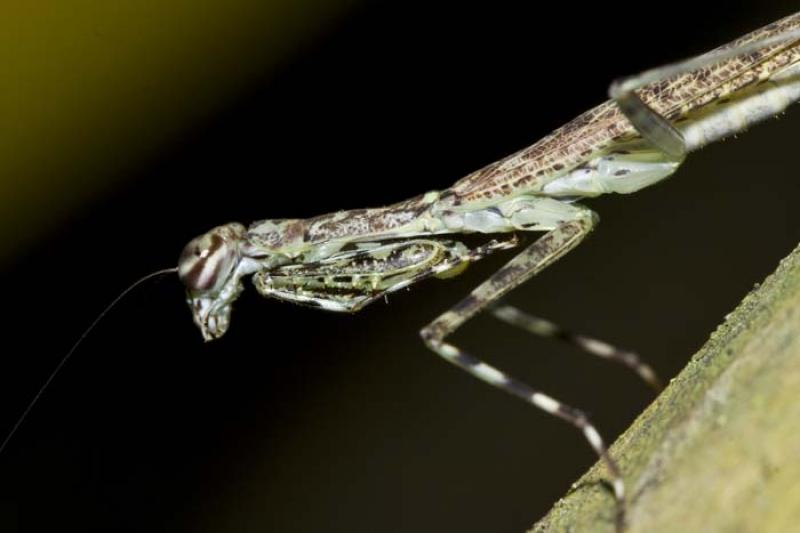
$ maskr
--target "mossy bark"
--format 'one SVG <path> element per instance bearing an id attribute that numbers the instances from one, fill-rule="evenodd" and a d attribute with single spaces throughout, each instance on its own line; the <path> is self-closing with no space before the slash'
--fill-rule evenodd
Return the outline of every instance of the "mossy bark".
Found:
<path id="1" fill-rule="evenodd" d="M 796 248 L 761 286 L 749 294 L 659 397 L 612 446 L 611 451 L 623 470 L 628 492 L 627 533 L 672 531 L 755 532 L 777 532 L 800 531 L 800 333 L 800 247 Z M 614 532 L 614 501 L 606 486 L 607 472 L 603 464 L 594 465 L 531 531 Z"/>

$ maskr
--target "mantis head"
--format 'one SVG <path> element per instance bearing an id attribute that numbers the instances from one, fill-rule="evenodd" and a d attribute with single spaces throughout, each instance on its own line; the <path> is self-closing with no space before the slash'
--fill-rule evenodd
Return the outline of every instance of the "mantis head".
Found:
<path id="1" fill-rule="evenodd" d="M 178 274 L 187 291 L 187 302 L 192 310 L 194 322 L 200 329 L 204 339 L 208 341 L 221 337 L 229 327 L 231 305 L 243 288 L 239 279 L 244 274 L 240 270 L 242 255 L 240 245 L 245 232 L 245 227 L 237 223 L 230 223 L 215 228 L 189 242 L 183 250 L 178 261 Z"/>

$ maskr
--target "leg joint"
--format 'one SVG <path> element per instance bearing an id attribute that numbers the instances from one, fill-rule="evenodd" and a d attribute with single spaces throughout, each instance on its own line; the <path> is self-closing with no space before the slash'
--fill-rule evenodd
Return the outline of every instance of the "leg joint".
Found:
<path id="1" fill-rule="evenodd" d="M 430 348 L 432 348 L 440 346 L 443 337 L 436 326 L 435 322 L 424 327 L 420 332 L 420 335 L 424 343 Z"/>

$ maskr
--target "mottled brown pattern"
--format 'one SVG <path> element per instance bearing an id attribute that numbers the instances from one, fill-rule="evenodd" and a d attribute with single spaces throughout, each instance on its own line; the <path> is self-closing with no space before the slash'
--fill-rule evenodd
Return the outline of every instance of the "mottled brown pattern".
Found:
<path id="1" fill-rule="evenodd" d="M 439 195 L 423 195 L 385 207 L 335 212 L 303 220 L 274 221 L 278 226 L 274 232 L 250 232 L 249 237 L 253 245 L 283 251 L 291 256 L 309 245 L 338 240 L 357 241 L 399 235 L 420 224 L 420 217 L 438 200 L 441 205 L 471 208 L 483 202 L 489 205 L 502 198 L 539 192 L 545 184 L 609 150 L 621 141 L 637 139 L 639 134 L 613 101 L 606 101 L 576 118 L 529 147 L 485 167 L 463 178 Z M 649 84 L 636 91 L 642 101 L 669 120 L 678 123 L 712 103 L 716 103 L 735 96 L 743 89 L 765 80 L 788 65 L 800 62 L 800 44 L 795 41 L 740 55 L 717 64 Z M 800 12 L 766 26 L 716 50 L 721 50 L 763 40 L 800 27 Z"/>
<path id="2" fill-rule="evenodd" d="M 428 197 L 421 195 L 386 207 L 367 209 L 355 209 L 347 211 L 340 211 L 306 219 L 290 219 L 259 221 L 250 226 L 247 239 L 254 247 L 272 250 L 290 254 L 305 250 L 311 245 L 339 239 L 355 241 L 373 238 L 383 238 L 402 231 L 405 226 L 418 220 L 419 216 L 438 198 L 438 194 Z M 274 224 L 272 231 L 266 231 L 261 226 L 270 222 Z"/>
<path id="3" fill-rule="evenodd" d="M 612 101 L 606 101 L 576 118 L 531 146 L 483 168 L 461 179 L 445 192 L 455 194 L 460 203 L 478 202 L 508 195 L 508 186 L 513 187 L 518 193 L 535 192 L 549 180 L 574 168 L 607 149 L 614 141 L 637 136 L 636 131 Z M 760 80 L 764 80 L 790 63 L 800 61 L 800 46 L 796 41 L 773 46 L 726 60 L 721 63 L 652 83 L 636 91 L 640 98 L 656 111 L 671 120 L 679 120 L 709 103 L 732 94 Z M 717 49 L 722 50 L 765 39 L 800 27 L 800 12 L 764 27 Z"/>
<path id="4" fill-rule="evenodd" d="M 318 216 L 304 221 L 306 227 L 305 238 L 308 243 L 315 243 L 343 238 L 356 239 L 373 235 L 384 235 L 391 233 L 416 220 L 432 203 L 421 195 L 410 199 L 384 208 L 362 209 L 344 211 Z"/>

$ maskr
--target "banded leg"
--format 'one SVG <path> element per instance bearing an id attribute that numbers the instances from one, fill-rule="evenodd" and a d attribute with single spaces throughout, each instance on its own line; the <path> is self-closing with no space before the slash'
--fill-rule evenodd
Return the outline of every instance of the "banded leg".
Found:
<path id="1" fill-rule="evenodd" d="M 502 304 L 491 307 L 491 312 L 495 317 L 511 325 L 529 332 L 535 335 L 560 340 L 572 344 L 593 355 L 625 365 L 638 374 L 640 378 L 658 393 L 664 388 L 658 376 L 652 368 L 641 360 L 636 353 L 620 349 L 598 339 L 564 330 L 556 324 L 544 319 L 530 315 L 511 305 Z"/>
<path id="2" fill-rule="evenodd" d="M 575 247 L 592 229 L 596 220 L 593 212 L 576 208 L 574 218 L 564 222 L 532 244 L 447 312 L 441 315 L 422 330 L 421 335 L 427 346 L 446 360 L 480 379 L 572 424 L 582 432 L 590 445 L 608 468 L 617 505 L 617 525 L 619 529 L 624 521 L 624 484 L 618 467 L 607 451 L 605 444 L 586 414 L 581 411 L 568 406 L 472 356 L 454 345 L 443 340 L 478 312 L 536 274 Z"/>

